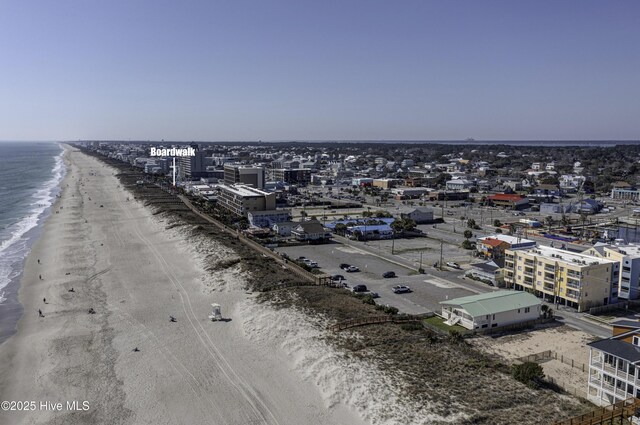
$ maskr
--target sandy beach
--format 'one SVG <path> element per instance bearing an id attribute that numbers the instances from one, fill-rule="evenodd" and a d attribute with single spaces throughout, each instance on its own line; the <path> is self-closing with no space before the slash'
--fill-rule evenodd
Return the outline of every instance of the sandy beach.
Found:
<path id="1" fill-rule="evenodd" d="M 171 229 L 121 188 L 113 170 L 95 159 L 70 149 L 65 158 L 68 169 L 61 195 L 27 261 L 18 296 L 25 313 L 18 325 L 18 332 L 0 346 L 0 400 L 35 402 L 35 410 L 0 412 L 0 424 L 10 424 L 364 424 L 366 406 L 356 404 L 368 394 L 342 400 L 339 394 L 352 391 L 342 380 L 338 391 L 330 382 L 318 383 L 285 347 L 296 343 L 287 339 L 301 335 L 284 333 L 277 314 L 268 313 L 253 300 L 254 294 L 245 293 L 242 273 L 231 270 L 207 272 L 196 244 L 184 238 L 179 229 Z M 223 315 L 231 321 L 213 323 L 207 319 L 213 302 L 221 303 Z M 234 253 L 211 242 L 207 255 L 226 259 Z M 260 308 L 260 318 L 272 319 L 278 343 L 269 336 L 269 323 L 256 323 L 253 307 Z M 63 403 L 59 411 L 42 402 Z M 71 411 L 66 402 L 79 402 Z M 175 323 L 169 321 L 169 314 L 178 318 Z"/>

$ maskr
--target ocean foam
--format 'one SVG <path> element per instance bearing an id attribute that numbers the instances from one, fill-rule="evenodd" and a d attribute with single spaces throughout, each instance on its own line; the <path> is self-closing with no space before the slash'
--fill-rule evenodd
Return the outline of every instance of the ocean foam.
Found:
<path id="1" fill-rule="evenodd" d="M 30 251 L 30 241 L 26 234 L 45 220 L 54 201 L 58 187 L 66 172 L 65 166 L 62 157 L 65 150 L 61 150 L 60 154 L 56 156 L 51 178 L 32 194 L 33 201 L 31 204 L 32 208 L 27 215 L 8 229 L 10 237 L 0 243 L 0 304 L 6 300 L 3 289 L 21 273 L 21 268 L 17 267 L 27 256 Z"/>

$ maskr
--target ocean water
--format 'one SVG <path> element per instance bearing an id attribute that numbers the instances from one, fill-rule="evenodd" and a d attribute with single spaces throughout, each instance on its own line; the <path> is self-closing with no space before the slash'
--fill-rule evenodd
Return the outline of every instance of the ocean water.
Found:
<path id="1" fill-rule="evenodd" d="M 50 207 L 59 192 L 59 184 L 65 172 L 62 156 L 63 149 L 58 143 L 46 142 L 0 142 L 0 314 L 2 305 L 7 301 L 7 287 L 21 276 L 24 261 L 38 232 L 40 225 L 50 213 Z"/>

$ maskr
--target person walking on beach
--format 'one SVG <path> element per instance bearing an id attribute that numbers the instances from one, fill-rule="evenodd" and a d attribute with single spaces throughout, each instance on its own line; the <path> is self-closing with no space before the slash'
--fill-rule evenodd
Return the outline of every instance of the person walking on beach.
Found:
<path id="1" fill-rule="evenodd" d="M 42 312 L 40 308 L 38 311 L 39 315 L 39 317 L 44 317 L 43 313 Z"/>
<path id="2" fill-rule="evenodd" d="M 37 260 L 38 264 L 40 264 L 40 259 Z"/>
<path id="3" fill-rule="evenodd" d="M 41 281 L 42 279 L 42 277 L 40 273 L 39 278 Z"/>
<path id="4" fill-rule="evenodd" d="M 46 298 L 43 298 L 43 303 L 46 304 L 47 302 L 46 303 Z"/>

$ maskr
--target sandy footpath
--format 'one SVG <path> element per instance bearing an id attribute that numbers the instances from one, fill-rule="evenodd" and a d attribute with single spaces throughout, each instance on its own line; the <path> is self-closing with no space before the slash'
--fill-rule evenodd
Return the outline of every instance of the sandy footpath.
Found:
<path id="1" fill-rule="evenodd" d="M 318 385 L 282 347 L 294 343 L 278 322 L 278 314 L 260 315 L 271 320 L 283 342 L 275 344 L 267 337 L 269 323 L 259 323 L 263 337 L 252 336 L 256 318 L 250 316 L 256 307 L 253 296 L 242 291 L 242 274 L 229 271 L 208 273 L 188 242 L 181 239 L 178 229 L 165 230 L 165 224 L 139 203 L 128 199 L 110 167 L 74 150 L 66 155 L 68 174 L 62 184 L 63 191 L 26 263 L 19 298 L 26 311 L 18 326 L 18 333 L 0 346 L 0 400 L 36 401 L 35 411 L 0 411 L 0 424 L 355 424 L 364 424 L 365 408 L 336 396 L 329 383 Z M 212 301 L 222 304 L 223 314 L 233 320 L 214 324 L 207 319 Z M 40 404 L 44 402 L 63 403 L 60 412 Z M 79 401 L 76 410 L 68 410 L 67 401 Z M 233 254 L 220 247 L 220 259 Z M 342 391 L 349 393 L 350 387 L 342 382 Z M 177 323 L 169 322 L 169 314 L 176 316 Z M 46 317 L 37 317 L 40 308 Z"/>

